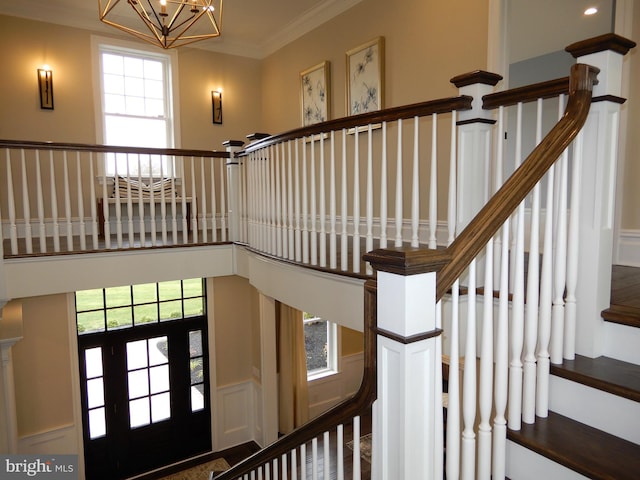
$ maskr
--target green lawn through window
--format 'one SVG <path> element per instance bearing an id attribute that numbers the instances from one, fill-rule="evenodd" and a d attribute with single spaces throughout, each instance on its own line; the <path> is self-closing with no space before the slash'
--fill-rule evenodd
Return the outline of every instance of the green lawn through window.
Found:
<path id="1" fill-rule="evenodd" d="M 80 334 L 102 331 L 106 330 L 130 327 L 137 325 L 204 314 L 204 298 L 203 279 L 195 279 L 181 280 L 79 291 L 76 292 L 77 327 Z"/>

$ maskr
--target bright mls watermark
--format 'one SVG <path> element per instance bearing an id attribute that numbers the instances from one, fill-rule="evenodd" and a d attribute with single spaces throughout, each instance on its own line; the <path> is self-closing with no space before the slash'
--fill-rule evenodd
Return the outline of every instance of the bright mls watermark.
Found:
<path id="1" fill-rule="evenodd" d="M 38 479 L 45 478 L 51 480 L 78 480 L 78 455 L 0 455 L 0 480 L 9 480 Z"/>

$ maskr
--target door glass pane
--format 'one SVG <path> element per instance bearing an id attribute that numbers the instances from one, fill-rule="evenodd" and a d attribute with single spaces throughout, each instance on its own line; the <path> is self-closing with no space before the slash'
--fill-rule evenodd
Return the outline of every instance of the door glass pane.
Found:
<path id="1" fill-rule="evenodd" d="M 149 386 L 148 369 L 144 368 L 145 369 L 128 372 L 128 386 L 129 394 L 128 398 L 132 399 L 138 398 L 149 395 Z"/>
<path id="2" fill-rule="evenodd" d="M 95 409 L 89 411 L 89 435 L 91 439 L 101 437 L 106 435 L 106 431 L 105 408 L 103 407 Z"/>
<path id="3" fill-rule="evenodd" d="M 127 307 L 116 308 L 107 310 L 107 329 L 110 330 L 126 327 L 132 326 L 132 306 L 125 306 Z"/>
<path id="4" fill-rule="evenodd" d="M 102 362 L 102 347 L 96 347 L 85 350 L 85 369 L 87 378 L 91 378 L 98 377 L 103 375 Z"/>
<path id="5" fill-rule="evenodd" d="M 196 330 L 198 331 L 193 331 L 189 332 L 189 349 L 191 358 L 203 355 L 202 354 L 202 334 L 200 330 Z"/>
<path id="6" fill-rule="evenodd" d="M 203 304 L 203 298 L 194 298 L 192 299 L 184 299 L 184 315 L 185 317 L 198 315 L 202 315 L 204 311 Z"/>
<path id="7" fill-rule="evenodd" d="M 149 364 L 151 366 L 164 364 L 168 362 L 168 341 L 167 336 L 153 338 L 148 340 L 149 344 Z"/>
<path id="8" fill-rule="evenodd" d="M 165 392 L 169 390 L 169 371 L 168 364 L 167 364 L 151 368 L 150 369 L 150 393 L 154 394 L 155 393 Z"/>
<path id="9" fill-rule="evenodd" d="M 192 412 L 204 409 L 204 396 L 201 392 L 202 385 L 195 385 L 191 387 L 191 408 Z"/>
<path id="10" fill-rule="evenodd" d="M 150 424 L 150 414 L 149 397 L 144 397 L 139 399 L 130 401 L 129 403 L 130 423 L 130 427 L 134 428 Z"/>
<path id="11" fill-rule="evenodd" d="M 87 381 L 87 404 L 88 408 L 93 408 L 97 407 L 104 406 L 104 384 L 102 378 L 95 378 Z"/>
<path id="12" fill-rule="evenodd" d="M 138 340 L 140 341 L 128 342 L 127 345 L 127 369 L 132 370 L 142 368 L 148 366 L 147 351 L 147 340 Z"/>
<path id="13" fill-rule="evenodd" d="M 170 418 L 171 411 L 170 404 L 170 395 L 168 392 L 157 395 L 151 397 L 152 419 L 153 423 Z"/>

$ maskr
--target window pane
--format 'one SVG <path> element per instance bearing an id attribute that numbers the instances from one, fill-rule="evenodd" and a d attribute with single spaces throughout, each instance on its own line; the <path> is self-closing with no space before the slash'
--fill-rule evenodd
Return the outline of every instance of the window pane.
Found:
<path id="1" fill-rule="evenodd" d="M 125 91 L 125 85 L 124 78 L 122 75 L 106 74 L 103 76 L 104 84 L 104 90 L 105 94 L 113 94 L 124 95 Z"/>
<path id="2" fill-rule="evenodd" d="M 157 393 L 164 392 L 169 390 L 169 369 L 167 364 L 162 365 L 150 368 L 149 375 L 150 373 L 150 393 Z"/>
<path id="3" fill-rule="evenodd" d="M 145 113 L 147 116 L 158 117 L 162 117 L 165 115 L 163 102 L 160 100 L 147 99 L 145 102 L 146 107 L 145 109 Z"/>
<path id="4" fill-rule="evenodd" d="M 203 302 L 203 298 L 196 298 L 192 299 L 185 299 L 184 304 L 184 316 L 186 317 L 190 316 L 201 315 L 204 313 Z"/>
<path id="5" fill-rule="evenodd" d="M 79 334 L 83 334 L 95 332 L 100 331 L 104 331 L 105 326 L 104 317 L 104 310 L 99 310 L 99 311 L 79 313 L 77 315 L 77 328 Z"/>
<path id="6" fill-rule="evenodd" d="M 305 345 L 307 357 L 307 371 L 310 372 L 320 369 L 324 369 L 328 367 L 327 360 L 328 338 L 328 321 L 314 321 L 305 324 L 304 328 L 305 332 Z"/>
<path id="7" fill-rule="evenodd" d="M 120 287 L 114 287 L 105 289 L 106 301 L 106 306 L 111 307 L 122 306 L 131 304 L 131 291 L 129 286 L 124 286 Z"/>
<path id="8" fill-rule="evenodd" d="M 88 408 L 92 408 L 97 407 L 104 406 L 104 384 L 102 378 L 95 378 L 87 381 L 87 404 Z"/>
<path id="9" fill-rule="evenodd" d="M 164 394 L 155 395 L 151 397 L 152 415 L 152 419 L 153 423 L 170 418 L 171 414 L 170 399 L 170 393 L 162 393 Z"/>
<path id="10" fill-rule="evenodd" d="M 135 325 L 147 323 L 153 323 L 158 321 L 157 304 L 154 304 L 148 305 L 142 305 L 134 306 L 134 321 Z"/>
<path id="11" fill-rule="evenodd" d="M 203 385 L 198 385 L 196 386 L 192 386 L 190 392 L 191 390 L 191 412 L 201 410 L 204 408 L 204 396 L 201 390 Z"/>
<path id="12" fill-rule="evenodd" d="M 97 309 L 104 308 L 103 293 L 103 289 L 95 289 L 91 290 L 87 290 L 81 291 L 76 292 L 76 311 L 78 312 Z"/>
<path id="13" fill-rule="evenodd" d="M 106 433 L 106 426 L 105 411 L 104 407 L 103 407 L 92 410 L 89 411 L 89 435 L 91 439 L 92 439 L 104 436 Z"/>
<path id="14" fill-rule="evenodd" d="M 106 136 L 105 140 L 108 145 L 116 145 L 163 148 L 167 146 L 167 129 L 165 119 L 147 118 L 132 118 L 119 116 L 105 115 L 106 132 Z M 145 132 L 145 135 L 140 135 L 140 132 Z M 127 170 L 123 169 L 119 172 L 122 173 Z M 112 175 L 114 172 L 108 172 Z"/>
<path id="15" fill-rule="evenodd" d="M 133 399 L 138 398 L 149 395 L 149 388 L 148 369 L 144 368 L 142 369 L 128 372 L 128 398 Z"/>
<path id="16" fill-rule="evenodd" d="M 149 398 L 145 397 L 140 399 L 130 401 L 129 405 L 130 427 L 133 428 L 142 426 L 150 424 L 150 413 Z"/>
<path id="17" fill-rule="evenodd" d="M 182 302 L 178 300 L 178 301 L 165 302 L 160 304 L 160 320 L 169 320 L 173 319 L 182 318 Z"/>
<path id="18" fill-rule="evenodd" d="M 150 283 L 148 284 L 139 284 L 133 286 L 133 298 L 135 304 L 155 302 L 157 300 L 156 289 L 156 283 Z"/>
<path id="19" fill-rule="evenodd" d="M 204 381 L 203 358 L 199 357 L 200 358 L 192 358 L 190 361 L 191 381 L 191 385 L 195 385 Z"/>
<path id="20" fill-rule="evenodd" d="M 149 363 L 151 366 L 155 365 L 159 365 L 168 363 L 168 340 L 166 336 L 162 336 L 164 337 L 160 337 L 149 339 Z"/>
<path id="21" fill-rule="evenodd" d="M 132 310 L 130 306 L 125 307 L 110 309 L 106 311 L 107 315 L 107 329 L 110 330 L 126 327 L 132 327 Z"/>
<path id="22" fill-rule="evenodd" d="M 99 377 L 103 375 L 102 363 L 102 347 L 95 347 L 90 349 L 85 350 L 85 369 L 87 378 L 92 378 Z"/>
<path id="23" fill-rule="evenodd" d="M 129 57 L 124 57 L 124 69 L 127 76 L 143 77 L 143 60 L 139 58 Z"/>
<path id="24" fill-rule="evenodd" d="M 203 355 L 202 346 L 202 334 L 200 330 L 196 330 L 198 331 L 193 331 L 189 332 L 189 344 L 190 358 L 201 356 Z"/>
<path id="25" fill-rule="evenodd" d="M 103 53 L 102 58 L 102 68 L 105 73 L 111 73 L 123 75 L 124 71 L 124 64 L 122 56 L 107 53 Z"/>
<path id="26" fill-rule="evenodd" d="M 161 81 L 146 79 L 144 82 L 144 94 L 147 99 L 154 99 L 162 101 L 164 96 L 163 87 L 163 82 Z"/>
<path id="27" fill-rule="evenodd" d="M 204 295 L 203 286 L 203 280 L 199 278 L 194 278 L 196 279 L 191 279 L 183 280 L 183 284 L 184 294 L 185 297 L 191 297 L 202 296 Z"/>
<path id="28" fill-rule="evenodd" d="M 145 78 L 157 80 L 163 80 L 163 75 L 162 62 L 158 61 L 148 60 L 144 60 L 144 74 Z"/>
<path id="29" fill-rule="evenodd" d="M 159 289 L 160 300 L 180 299 L 182 295 L 181 284 L 180 280 L 163 282 L 158 283 Z"/>
<path id="30" fill-rule="evenodd" d="M 145 116 L 145 102 L 142 96 L 138 97 L 129 96 L 125 97 L 125 110 L 128 115 Z M 136 134 L 140 135 L 141 131 Z"/>
<path id="31" fill-rule="evenodd" d="M 147 340 L 138 340 L 140 341 L 127 342 L 127 370 L 133 370 L 149 366 L 148 365 L 147 350 Z"/>

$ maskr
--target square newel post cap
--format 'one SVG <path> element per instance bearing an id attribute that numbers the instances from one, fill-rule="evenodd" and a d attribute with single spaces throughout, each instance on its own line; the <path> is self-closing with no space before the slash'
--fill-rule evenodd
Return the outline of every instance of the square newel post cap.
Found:
<path id="1" fill-rule="evenodd" d="M 252 143 L 261 140 L 270 136 L 270 134 L 265 133 L 261 133 L 255 132 L 257 133 L 252 133 L 247 135 L 246 138 Z"/>
<path id="2" fill-rule="evenodd" d="M 609 33 L 574 43 L 564 49 L 576 59 L 583 56 L 604 51 L 612 51 L 620 54 L 624 56 L 628 53 L 630 49 L 636 47 L 636 42 L 632 41 L 614 33 Z"/>
<path id="3" fill-rule="evenodd" d="M 476 70 L 465 74 L 458 75 L 450 80 L 459 90 L 459 95 L 467 95 L 473 98 L 471 110 L 461 111 L 459 115 L 459 125 L 478 122 L 483 123 L 491 122 L 491 112 L 483 109 L 482 100 L 483 96 L 493 92 L 494 87 L 504 78 L 500 75 L 480 70 Z"/>
<path id="4" fill-rule="evenodd" d="M 393 247 L 395 248 L 377 249 L 367 253 L 363 256 L 364 260 L 369 262 L 375 270 L 406 276 L 440 271 L 446 265 L 451 261 L 451 255 L 445 250 L 438 250 L 422 248 L 406 247 Z"/>
<path id="5" fill-rule="evenodd" d="M 240 140 L 226 140 L 222 142 L 222 145 L 227 148 L 234 147 L 241 147 L 243 146 L 245 142 Z"/>

